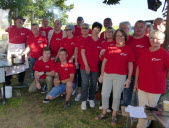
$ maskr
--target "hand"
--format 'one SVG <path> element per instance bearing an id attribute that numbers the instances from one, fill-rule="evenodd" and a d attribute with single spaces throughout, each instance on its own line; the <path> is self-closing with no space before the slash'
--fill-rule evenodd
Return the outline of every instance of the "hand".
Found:
<path id="1" fill-rule="evenodd" d="M 75 63 L 76 69 L 79 69 L 79 66 L 77 62 Z"/>
<path id="2" fill-rule="evenodd" d="M 137 81 L 134 85 L 134 91 L 137 92 L 138 92 L 138 85 Z"/>
<path id="3" fill-rule="evenodd" d="M 37 59 L 40 60 L 44 57 L 42 56 Z"/>
<path id="4" fill-rule="evenodd" d="M 103 83 L 103 77 L 101 75 L 98 79 L 99 82 L 102 83 Z"/>
<path id="5" fill-rule="evenodd" d="M 46 35 L 45 31 L 41 31 L 41 33 L 45 38 L 46 36 Z"/>
<path id="6" fill-rule="evenodd" d="M 131 81 L 132 80 L 127 79 L 124 84 L 124 88 L 129 88 Z"/>
<path id="7" fill-rule="evenodd" d="M 60 80 L 58 78 L 54 78 L 54 86 L 58 86 L 60 84 Z"/>
<path id="8" fill-rule="evenodd" d="M 90 68 L 87 64 L 87 66 L 85 66 L 86 73 L 89 74 L 90 72 Z"/>
<path id="9" fill-rule="evenodd" d="M 41 89 L 41 87 L 40 83 L 36 83 L 36 87 L 39 89 Z"/>
<path id="10" fill-rule="evenodd" d="M 73 62 L 73 58 L 71 58 L 67 61 L 69 62 Z"/>
<path id="11" fill-rule="evenodd" d="M 38 76 L 40 77 L 40 76 L 44 75 L 44 72 L 38 72 Z"/>

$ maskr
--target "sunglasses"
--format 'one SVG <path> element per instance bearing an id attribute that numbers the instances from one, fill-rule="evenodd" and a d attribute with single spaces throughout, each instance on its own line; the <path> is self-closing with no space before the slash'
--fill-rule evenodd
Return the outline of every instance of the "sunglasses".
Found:
<path id="1" fill-rule="evenodd" d="M 88 29 L 90 28 L 84 27 L 81 28 L 84 29 Z"/>
<path id="2" fill-rule="evenodd" d="M 66 29 L 63 31 L 68 31 L 73 29 Z"/>

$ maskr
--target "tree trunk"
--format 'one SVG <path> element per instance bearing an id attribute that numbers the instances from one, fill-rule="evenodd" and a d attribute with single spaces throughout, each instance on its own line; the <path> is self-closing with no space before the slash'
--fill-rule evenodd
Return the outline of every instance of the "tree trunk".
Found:
<path id="1" fill-rule="evenodd" d="M 31 11 L 31 24 L 33 24 L 34 20 L 34 13 L 35 12 Z"/>

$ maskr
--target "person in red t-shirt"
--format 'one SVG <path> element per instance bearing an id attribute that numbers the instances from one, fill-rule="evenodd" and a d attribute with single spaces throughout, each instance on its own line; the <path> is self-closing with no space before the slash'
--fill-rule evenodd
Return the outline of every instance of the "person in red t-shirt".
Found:
<path id="1" fill-rule="evenodd" d="M 137 63 L 138 63 L 136 71 L 135 84 L 134 88 L 135 88 L 136 92 L 138 88 L 138 94 L 139 106 L 141 106 L 145 107 L 145 105 L 149 106 L 150 107 L 155 107 L 161 95 L 161 94 L 165 93 L 166 89 L 166 80 L 167 72 L 169 69 L 169 54 L 167 51 L 160 47 L 161 43 L 162 45 L 165 39 L 165 35 L 164 33 L 157 30 L 153 31 L 152 31 L 150 35 L 150 39 L 151 47 L 144 50 L 141 53 Z M 137 126 L 137 128 L 146 128 L 148 120 L 144 119 L 139 119 Z"/>
<path id="2" fill-rule="evenodd" d="M 60 48 L 61 43 L 63 38 L 66 37 L 65 32 L 61 29 L 62 25 L 62 23 L 58 18 L 56 21 L 55 19 L 54 25 L 54 29 L 49 31 L 48 38 L 49 46 L 51 50 L 52 54 L 51 57 L 52 57 L 56 60 L 58 59 L 58 55 L 57 55 Z"/>
<path id="3" fill-rule="evenodd" d="M 88 35 L 90 29 L 88 24 L 85 23 L 83 24 L 82 25 L 81 31 L 82 35 L 77 37 L 76 36 L 76 41 L 75 48 L 77 48 L 76 52 L 77 51 L 76 55 L 75 53 L 75 57 L 76 73 L 76 78 L 78 89 L 78 94 L 76 98 L 75 97 L 75 101 L 80 101 L 81 95 L 81 80 L 82 82 L 81 77 L 80 69 L 81 63 L 83 63 L 82 57 L 81 54 L 81 50 L 86 42 Z"/>
<path id="4" fill-rule="evenodd" d="M 40 27 L 40 31 L 47 39 L 49 31 L 53 29 L 52 27 L 48 26 L 49 21 L 48 20 L 47 18 L 43 18 L 42 21 L 42 26 Z"/>
<path id="5" fill-rule="evenodd" d="M 48 45 L 47 42 L 46 36 L 45 38 L 42 34 L 41 36 L 41 33 L 39 31 L 39 25 L 35 23 L 33 23 L 31 27 L 32 32 L 33 33 L 29 35 L 28 38 L 27 43 L 26 41 L 27 46 L 24 52 L 22 53 L 24 54 L 28 54 L 26 53 L 30 52 L 29 54 L 32 67 L 34 67 L 34 65 L 37 59 L 42 56 L 43 48 L 47 46 Z"/>
<path id="6" fill-rule="evenodd" d="M 47 103 L 51 100 L 55 98 L 61 94 L 65 92 L 66 92 L 66 96 L 64 108 L 66 109 L 70 107 L 70 100 L 74 87 L 75 89 L 75 84 L 73 83 L 74 79 L 75 71 L 76 73 L 75 66 L 73 63 L 69 62 L 68 63 L 66 59 L 67 57 L 67 53 L 65 49 L 61 49 L 59 52 L 59 56 L 60 62 L 56 63 L 54 69 L 55 73 L 54 84 L 55 87 L 47 94 L 46 99 L 44 99 L 43 103 Z"/>
<path id="7" fill-rule="evenodd" d="M 73 34 L 75 35 L 73 36 L 78 36 L 82 35 L 81 31 L 81 27 L 84 22 L 83 17 L 78 17 L 77 20 L 77 25 L 74 25 L 74 29 L 75 29 Z"/>
<path id="8" fill-rule="evenodd" d="M 75 46 L 75 41 L 76 41 L 74 36 L 73 35 L 74 29 L 73 25 L 67 25 L 65 28 L 66 36 L 68 37 L 63 38 L 62 43 L 61 41 L 60 49 L 66 49 L 68 56 L 67 58 L 68 62 L 73 62 L 74 60 L 76 51 Z"/>
<path id="9" fill-rule="evenodd" d="M 90 108 L 91 107 L 95 107 L 94 99 L 95 97 L 96 87 L 98 79 L 99 65 L 99 60 L 100 62 L 99 55 L 101 48 L 101 40 L 98 36 L 102 28 L 102 26 L 100 23 L 96 22 L 94 22 L 92 26 L 92 36 L 87 38 L 87 40 L 84 46 L 81 51 L 81 52 L 83 63 L 81 63 L 81 68 L 80 66 L 81 72 L 82 83 L 82 87 L 81 94 L 82 92 L 81 98 L 82 102 L 81 107 L 82 110 L 86 110 L 86 102 L 89 97 Z M 90 80 L 90 85 L 89 83 Z M 89 91 L 89 95 L 88 93 Z"/>
<path id="10" fill-rule="evenodd" d="M 28 91 L 30 92 L 28 93 L 32 93 L 36 91 L 38 90 L 36 89 L 43 89 L 41 88 L 45 85 L 47 85 L 47 92 L 48 92 L 52 89 L 53 85 L 53 77 L 55 74 L 54 70 L 55 64 L 55 62 L 54 61 L 50 59 L 51 53 L 51 51 L 49 47 L 44 47 L 43 50 L 43 55 L 42 59 L 36 61 L 35 66 L 34 64 L 33 70 L 35 70 L 35 71 L 34 75 L 35 79 L 31 85 L 30 86 Z"/>
<path id="11" fill-rule="evenodd" d="M 134 55 L 130 47 L 126 45 L 125 46 L 125 41 L 127 41 L 127 35 L 123 29 L 117 29 L 114 35 L 114 39 L 116 43 L 115 46 L 109 46 L 107 50 L 106 49 L 105 57 L 102 64 L 101 73 L 99 80 L 101 83 L 103 80 L 102 95 L 102 107 L 103 109 L 102 114 L 96 117 L 96 120 L 100 120 L 107 117 L 107 109 L 109 105 L 109 100 L 110 94 L 113 87 L 113 99 L 112 110 L 113 108 L 112 117 L 112 125 L 115 125 L 117 122 L 117 118 L 116 116 L 119 109 L 121 94 L 124 88 L 128 88 L 130 85 L 133 69 L 133 61 L 135 61 Z M 126 78 L 127 76 L 127 80 Z"/>
<path id="12" fill-rule="evenodd" d="M 164 32 L 165 32 L 166 28 L 166 21 L 165 23 L 164 19 L 160 18 L 156 18 L 153 23 L 154 29 L 154 30 L 158 30 Z"/>
<path id="13" fill-rule="evenodd" d="M 12 58 L 11 60 L 12 55 L 19 56 L 20 56 L 25 49 L 25 44 L 27 40 L 28 35 L 30 34 L 30 30 L 26 28 L 23 27 L 25 20 L 23 17 L 19 16 L 14 20 L 14 22 L 15 24 L 10 26 L 10 27 L 6 29 L 6 33 L 7 31 L 9 34 L 9 41 L 7 53 L 7 58 L 9 62 L 10 60 L 12 65 Z M 19 78 L 20 79 L 18 79 L 21 85 L 25 84 L 24 83 L 25 71 L 25 69 L 29 68 L 29 66 L 27 56 L 25 56 L 25 65 L 14 66 L 6 68 L 6 74 L 5 81 L 7 85 L 10 85 L 11 83 L 10 79 L 12 78 L 12 75 L 17 74 L 18 74 Z"/>
<path id="14" fill-rule="evenodd" d="M 109 27 L 113 25 L 111 18 L 105 18 L 103 22 L 105 28 Z M 106 41 L 105 31 L 100 34 L 100 38 L 102 41 Z"/>

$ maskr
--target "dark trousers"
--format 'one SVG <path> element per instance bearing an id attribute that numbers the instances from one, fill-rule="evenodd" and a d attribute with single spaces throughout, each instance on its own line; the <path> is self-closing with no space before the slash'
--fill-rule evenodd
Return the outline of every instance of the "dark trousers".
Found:
<path id="1" fill-rule="evenodd" d="M 80 64 L 79 63 L 79 68 L 77 70 L 76 68 L 75 81 L 77 86 L 80 87 L 81 87 L 82 82 L 80 68 Z"/>
<path id="2" fill-rule="evenodd" d="M 19 73 L 18 76 L 18 80 L 20 83 L 24 82 L 25 72 L 26 71 Z M 5 81 L 6 85 L 10 85 L 11 83 L 11 81 L 12 75 L 8 76 L 5 76 Z"/>

